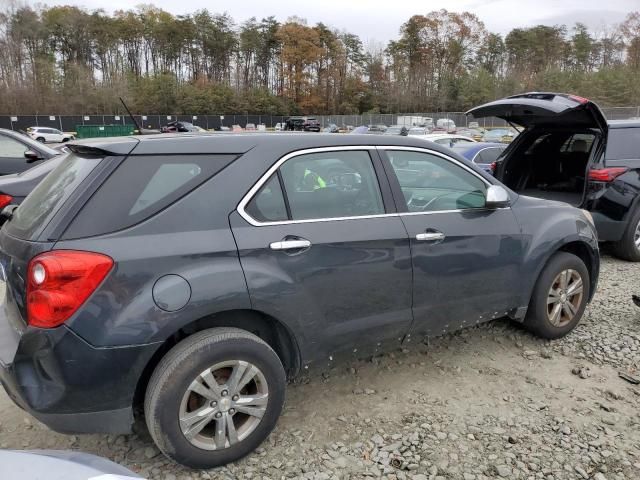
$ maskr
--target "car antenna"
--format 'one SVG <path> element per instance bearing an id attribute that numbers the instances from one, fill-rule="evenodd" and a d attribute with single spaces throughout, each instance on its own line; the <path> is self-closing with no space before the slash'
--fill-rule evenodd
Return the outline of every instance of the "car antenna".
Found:
<path id="1" fill-rule="evenodd" d="M 131 113 L 123 99 L 120 96 L 119 99 L 122 104 L 127 112 L 129 116 L 132 120 L 138 131 L 142 136 L 143 132 L 143 131 L 141 127 L 135 118 Z"/>

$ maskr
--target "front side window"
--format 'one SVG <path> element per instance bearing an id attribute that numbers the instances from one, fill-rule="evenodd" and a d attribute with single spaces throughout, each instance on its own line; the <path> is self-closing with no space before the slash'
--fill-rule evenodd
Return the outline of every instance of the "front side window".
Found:
<path id="1" fill-rule="evenodd" d="M 385 210 L 376 174 L 369 154 L 365 151 L 337 151 L 330 152 L 303 154 L 287 160 L 269 179 L 248 203 L 245 209 L 246 213 L 259 222 L 324 219 L 384 214 Z M 281 188 L 281 183 L 284 188 L 284 193 Z"/>
<path id="2" fill-rule="evenodd" d="M 426 212 L 478 208 L 484 208 L 487 185 L 483 180 L 455 163 L 439 156 L 427 153 L 408 151 L 387 151 L 387 155 L 398 180 L 409 212 Z"/>

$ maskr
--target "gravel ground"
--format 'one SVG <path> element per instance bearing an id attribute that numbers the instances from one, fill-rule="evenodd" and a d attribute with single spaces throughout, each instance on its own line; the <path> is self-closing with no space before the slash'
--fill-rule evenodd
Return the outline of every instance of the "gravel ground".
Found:
<path id="1" fill-rule="evenodd" d="M 174 465 L 156 450 L 142 425 L 137 436 L 66 436 L 53 433 L 12 405 L 4 393 L 0 393 L 0 448 L 73 448 L 108 457 L 149 478 L 160 479 L 348 479 L 373 478 L 426 480 L 507 478 L 512 479 L 640 479 L 640 388 L 618 377 L 621 371 L 640 377 L 640 310 L 631 303 L 631 293 L 640 293 L 640 264 L 631 264 L 604 256 L 599 289 L 580 326 L 565 339 L 551 342 L 536 339 L 507 321 L 497 321 L 368 360 L 329 365 L 289 386 L 286 409 L 275 431 L 258 451 L 236 464 L 200 473 Z"/>

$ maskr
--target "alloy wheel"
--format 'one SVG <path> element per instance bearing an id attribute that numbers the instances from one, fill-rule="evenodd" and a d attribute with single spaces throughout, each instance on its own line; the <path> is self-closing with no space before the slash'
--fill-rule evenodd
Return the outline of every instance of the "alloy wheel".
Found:
<path id="1" fill-rule="evenodd" d="M 580 308 L 583 297 L 583 281 L 581 275 L 576 270 L 568 269 L 559 273 L 555 278 L 549 290 L 547 298 L 547 315 L 550 323 L 556 327 L 563 327 L 572 321 Z"/>
<path id="2" fill-rule="evenodd" d="M 639 252 L 640 250 L 640 220 L 639 220 L 637 225 L 636 226 L 634 234 L 634 241 L 635 247 Z"/>
<path id="3" fill-rule="evenodd" d="M 179 422 L 181 430 L 185 437 L 192 445 L 205 450 L 219 450 L 231 447 L 251 435 L 258 426 L 266 410 L 269 397 L 269 390 L 265 377 L 258 367 L 246 361 L 234 360 L 219 363 L 201 372 L 188 387 L 182 399 L 179 411 Z"/>

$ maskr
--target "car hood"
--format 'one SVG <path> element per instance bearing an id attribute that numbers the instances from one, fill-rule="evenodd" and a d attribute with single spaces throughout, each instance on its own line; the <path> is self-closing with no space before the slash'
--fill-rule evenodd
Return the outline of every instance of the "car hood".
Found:
<path id="1" fill-rule="evenodd" d="M 607 123 L 603 113 L 596 104 L 584 98 L 572 95 L 552 93 L 532 92 L 513 96 L 487 103 L 471 109 L 465 114 L 478 118 L 494 116 L 525 127 L 536 125 L 557 125 L 588 128 L 598 128 L 604 132 L 607 128 Z"/>

